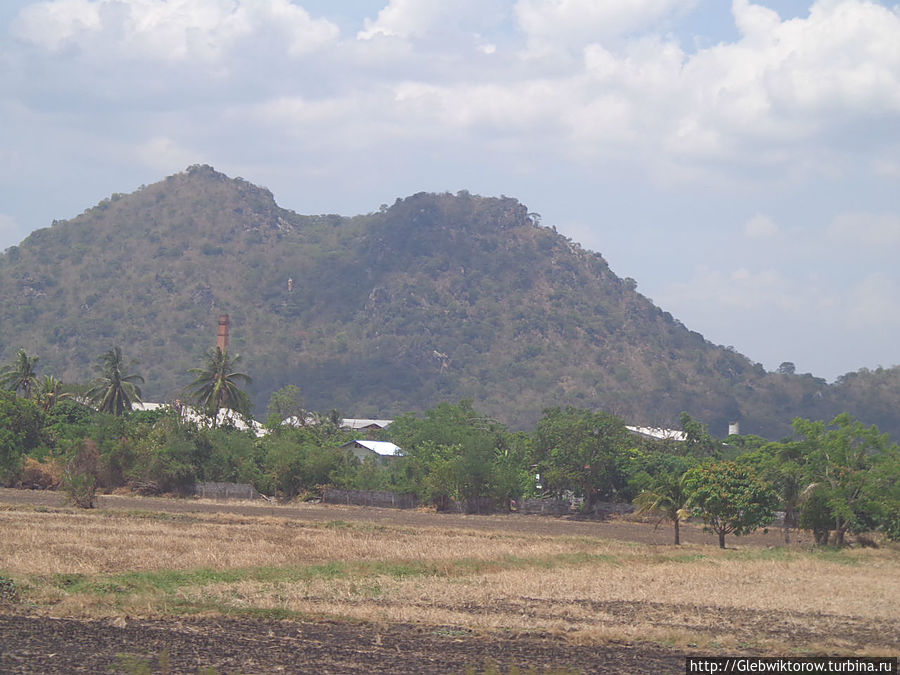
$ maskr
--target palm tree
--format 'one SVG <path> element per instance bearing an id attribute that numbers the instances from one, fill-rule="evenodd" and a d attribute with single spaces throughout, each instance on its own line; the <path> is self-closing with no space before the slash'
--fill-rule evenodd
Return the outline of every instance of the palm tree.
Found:
<path id="1" fill-rule="evenodd" d="M 33 398 L 36 404 L 46 412 L 50 410 L 60 399 L 70 397 L 70 394 L 62 392 L 63 383 L 52 375 L 46 375 L 37 381 L 33 394 Z"/>
<path id="2" fill-rule="evenodd" d="M 230 356 L 218 346 L 209 350 L 206 355 L 206 362 L 203 367 L 193 368 L 188 371 L 197 377 L 186 389 L 193 400 L 215 424 L 219 409 L 224 408 L 232 410 L 244 417 L 249 417 L 251 407 L 249 397 L 238 385 L 238 380 L 248 384 L 252 381 L 248 375 L 236 371 L 235 367 L 240 359 L 240 355 Z"/>
<path id="3" fill-rule="evenodd" d="M 93 381 L 87 394 L 95 403 L 100 411 L 119 416 L 132 409 L 132 403 L 141 403 L 141 391 L 136 383 L 143 383 L 144 379 L 138 374 L 126 374 L 121 349 L 117 346 L 100 356 L 102 371 L 101 376 Z"/>
<path id="4" fill-rule="evenodd" d="M 680 545 L 680 520 L 688 515 L 685 506 L 688 500 L 684 484 L 684 476 L 675 476 L 666 474 L 657 479 L 652 489 L 641 492 L 634 501 L 638 507 L 637 514 L 642 515 L 650 513 L 660 514 L 661 520 L 668 520 L 672 522 L 674 527 L 674 545 Z"/>
<path id="5" fill-rule="evenodd" d="M 37 380 L 35 369 L 36 364 L 39 359 L 37 356 L 29 357 L 23 349 L 18 349 L 14 363 L 4 368 L 0 375 L 0 386 L 15 392 L 21 389 L 25 397 L 30 396 L 31 390 Z"/>

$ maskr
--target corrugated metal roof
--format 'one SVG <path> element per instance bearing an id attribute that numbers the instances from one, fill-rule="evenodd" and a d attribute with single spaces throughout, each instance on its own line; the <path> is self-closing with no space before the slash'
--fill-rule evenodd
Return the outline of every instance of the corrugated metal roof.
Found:
<path id="1" fill-rule="evenodd" d="M 370 427 L 385 428 L 391 424 L 394 420 L 374 419 L 361 419 L 347 418 L 341 420 L 341 427 L 356 430 Z"/>
<path id="2" fill-rule="evenodd" d="M 391 442 L 362 440 L 355 440 L 345 445 L 356 444 L 366 448 L 382 456 L 393 456 L 399 454 L 401 449 Z"/>
<path id="3" fill-rule="evenodd" d="M 686 435 L 683 431 L 652 427 L 647 427 L 627 426 L 626 428 L 632 432 L 643 436 L 660 440 L 686 441 Z"/>

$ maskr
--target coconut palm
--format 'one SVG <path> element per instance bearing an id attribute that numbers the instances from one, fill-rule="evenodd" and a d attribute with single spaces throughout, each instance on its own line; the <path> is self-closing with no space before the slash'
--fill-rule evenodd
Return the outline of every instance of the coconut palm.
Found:
<path id="1" fill-rule="evenodd" d="M 0 386 L 11 391 L 17 392 L 21 389 L 23 394 L 28 397 L 37 380 L 35 369 L 39 357 L 35 356 L 29 357 L 22 348 L 17 352 L 15 361 L 0 372 Z"/>
<path id="2" fill-rule="evenodd" d="M 249 376 L 234 369 L 240 359 L 240 355 L 231 356 L 218 346 L 209 350 L 206 355 L 206 361 L 203 367 L 190 369 L 189 372 L 195 375 L 195 379 L 186 389 L 191 398 L 215 424 L 219 409 L 227 408 L 245 417 L 249 417 L 251 407 L 249 397 L 238 385 L 239 380 L 247 385 L 252 381 Z"/>
<path id="3" fill-rule="evenodd" d="M 684 476 L 675 476 L 666 474 L 657 479 L 652 489 L 641 492 L 634 501 L 638 507 L 637 514 L 641 515 L 652 513 L 660 515 L 660 520 L 668 520 L 673 523 L 674 531 L 674 545 L 680 545 L 680 534 L 679 525 L 682 518 L 688 515 L 685 505 L 689 499 L 685 489 Z"/>
<path id="4" fill-rule="evenodd" d="M 70 394 L 62 392 L 63 383 L 58 379 L 52 375 L 45 375 L 37 381 L 33 391 L 33 398 L 36 404 L 46 412 L 50 410 L 60 399 L 70 397 Z"/>
<path id="5" fill-rule="evenodd" d="M 93 381 L 87 394 L 101 412 L 106 412 L 117 416 L 131 410 L 132 404 L 141 402 L 141 391 L 137 384 L 145 381 L 139 374 L 127 374 L 120 348 L 117 346 L 103 354 L 100 358 L 102 372 L 100 377 Z"/>

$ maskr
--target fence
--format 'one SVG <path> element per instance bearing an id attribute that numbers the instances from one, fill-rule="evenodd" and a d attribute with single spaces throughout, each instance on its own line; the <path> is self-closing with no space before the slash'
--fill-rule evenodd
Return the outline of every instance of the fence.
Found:
<path id="1" fill-rule="evenodd" d="M 527 499 L 522 501 L 520 509 L 520 513 L 525 514 L 534 514 L 560 516 L 569 514 L 572 506 L 568 500 L 548 499 Z"/>
<path id="2" fill-rule="evenodd" d="M 390 508 L 415 508 L 418 504 L 418 500 L 415 494 L 410 493 L 404 494 L 382 491 L 370 491 L 344 490 L 333 488 L 326 488 L 323 493 L 323 502 L 327 503 Z"/>
<path id="3" fill-rule="evenodd" d="M 194 493 L 197 497 L 221 500 L 224 499 L 256 499 L 261 496 L 251 484 L 243 484 L 223 482 L 200 482 L 195 484 L 194 489 Z"/>

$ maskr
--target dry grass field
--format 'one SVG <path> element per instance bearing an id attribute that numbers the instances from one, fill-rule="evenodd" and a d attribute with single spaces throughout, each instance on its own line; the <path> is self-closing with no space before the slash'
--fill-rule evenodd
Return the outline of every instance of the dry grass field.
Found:
<path id="1" fill-rule="evenodd" d="M 220 513 L 171 513 L 154 509 L 78 509 L 15 503 L 0 494 L 0 574 L 8 589 L 0 614 L 32 618 L 63 617 L 102 626 L 131 625 L 135 622 L 237 620 L 351 627 L 409 627 L 445 644 L 474 639 L 486 645 L 531 636 L 561 651 L 543 666 L 602 672 L 624 672 L 589 668 L 581 657 L 567 662 L 566 655 L 599 653 L 615 645 L 678 656 L 687 653 L 781 655 L 896 655 L 900 639 L 900 552 L 895 548 L 827 550 L 743 544 L 724 550 L 703 543 L 674 546 L 646 543 L 648 524 L 619 523 L 633 538 L 591 535 L 592 524 L 555 520 L 517 517 L 466 521 L 429 513 L 400 517 L 392 525 L 390 511 L 320 506 L 307 520 L 287 507 L 256 516 L 220 505 Z M 374 512 L 371 521 L 357 516 L 365 511 Z M 472 666 L 484 661 L 473 652 Z"/>

